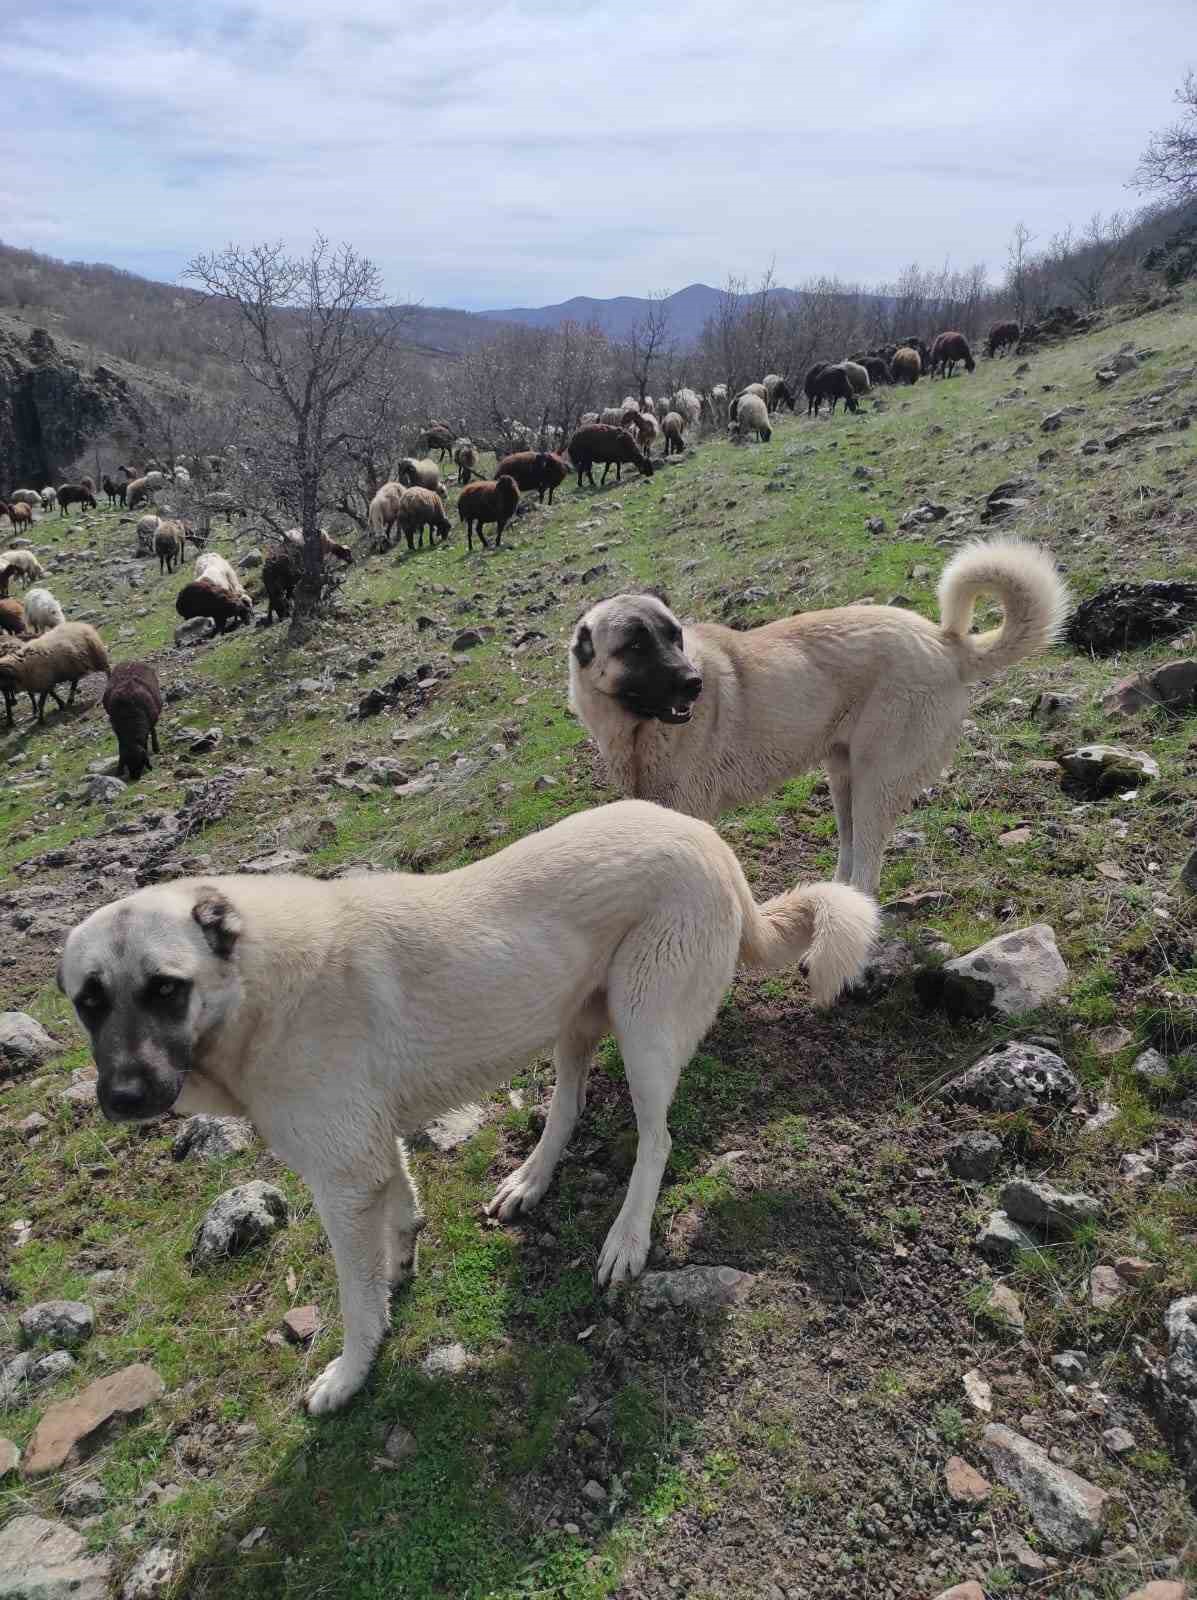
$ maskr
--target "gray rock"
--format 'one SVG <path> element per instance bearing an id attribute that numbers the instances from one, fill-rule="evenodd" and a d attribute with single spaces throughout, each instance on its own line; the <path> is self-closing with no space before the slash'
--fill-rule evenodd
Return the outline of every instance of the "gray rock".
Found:
<path id="1" fill-rule="evenodd" d="M 984 1182 L 990 1178 L 999 1164 L 1002 1153 L 1002 1142 L 996 1135 L 986 1131 L 976 1131 L 965 1135 L 947 1152 L 947 1166 L 953 1176 L 967 1181 Z"/>
<path id="2" fill-rule="evenodd" d="M 1036 696 L 1031 707 L 1031 717 L 1048 724 L 1060 720 L 1076 711 L 1080 703 L 1080 698 L 1078 694 L 1054 691 L 1043 691 Z"/>
<path id="3" fill-rule="evenodd" d="M 1163 707 L 1176 712 L 1183 712 L 1192 708 L 1197 698 L 1197 660 L 1183 659 L 1166 663 L 1117 680 L 1102 698 L 1102 708 L 1111 713 L 1132 714 L 1142 710 Z"/>
<path id="4" fill-rule="evenodd" d="M 112 1560 L 108 1555 L 87 1555 L 85 1536 L 65 1523 L 54 1522 L 32 1515 L 15 1516 L 0 1532 L 0 1596 L 5 1600 L 111 1600 Z"/>
<path id="5" fill-rule="evenodd" d="M 1019 1223 L 1048 1230 L 1072 1228 L 1083 1222 L 1099 1220 L 1103 1208 L 1097 1199 L 1081 1192 L 1065 1193 L 1047 1183 L 1018 1178 L 1007 1183 L 1000 1194 L 1000 1204 L 1009 1216 Z"/>
<path id="6" fill-rule="evenodd" d="M 1067 775 L 1099 795 L 1118 792 L 1158 778 L 1160 774 L 1158 763 L 1144 752 L 1131 751 L 1123 747 L 1097 743 L 1058 755 L 1055 759 Z"/>
<path id="7" fill-rule="evenodd" d="M 158 1543 L 148 1548 L 133 1566 L 121 1589 L 121 1600 L 158 1600 L 170 1591 L 181 1567 L 182 1557 L 179 1550 L 165 1543 Z"/>
<path id="8" fill-rule="evenodd" d="M 18 1408 L 28 1404 L 30 1391 L 52 1383 L 73 1369 L 76 1361 L 67 1351 L 56 1350 L 48 1352 L 24 1351 L 12 1357 L 0 1366 L 0 1410 Z"/>
<path id="9" fill-rule="evenodd" d="M 191 1156 L 209 1160 L 226 1159 L 252 1147 L 255 1137 L 253 1125 L 243 1118 L 196 1115 L 187 1119 L 172 1143 L 172 1155 L 177 1161 Z"/>
<path id="10" fill-rule="evenodd" d="M 387 1429 L 383 1445 L 383 1453 L 387 1460 L 393 1463 L 398 1463 L 413 1457 L 418 1453 L 418 1444 L 413 1434 L 400 1424 L 395 1424 Z"/>
<path id="11" fill-rule="evenodd" d="M 951 1010 L 975 1016 L 991 1011 L 1008 1016 L 1035 1010 L 1060 993 L 1068 983 L 1068 970 L 1059 953 L 1052 928 L 1042 923 L 999 935 L 968 954 L 945 963 L 941 973 L 933 975 L 944 983 L 941 1001 Z"/>
<path id="12" fill-rule="evenodd" d="M 1112 451 L 1125 444 L 1164 433 L 1168 425 L 1161 421 L 1135 425 L 1106 437 L 1103 442 L 1107 451 Z"/>
<path id="13" fill-rule="evenodd" d="M 1020 1497 L 1041 1534 L 1053 1548 L 1070 1555 L 1094 1549 L 1101 1543 L 1109 1497 L 1103 1490 L 1051 1460 L 1047 1453 L 1032 1441 L 999 1424 L 990 1424 L 984 1430 L 983 1447 L 997 1478 Z"/>
<path id="14" fill-rule="evenodd" d="M 239 570 L 244 571 L 255 570 L 263 565 L 263 555 L 260 549 L 254 548 L 246 552 L 238 563 Z"/>
<path id="15" fill-rule="evenodd" d="M 1140 1151 L 1124 1153 L 1119 1163 L 1119 1179 L 1126 1183 L 1135 1184 L 1147 1181 L 1155 1176 L 1156 1170 L 1154 1158 L 1147 1152 Z"/>
<path id="16" fill-rule="evenodd" d="M 1004 1211 L 997 1210 L 991 1213 L 987 1221 L 975 1236 L 974 1245 L 986 1259 L 1000 1264 L 1015 1259 L 1021 1251 L 1037 1249 L 1037 1241 L 1008 1217 Z"/>
<path id="17" fill-rule="evenodd" d="M 607 1491 L 594 1479 L 590 1479 L 584 1485 L 582 1491 L 583 1496 L 594 1505 L 606 1505 L 608 1498 Z"/>
<path id="18" fill-rule="evenodd" d="M 240 870 L 248 874 L 263 875 L 293 871 L 306 860 L 306 854 L 291 850 L 278 850 L 242 864 Z"/>
<path id="19" fill-rule="evenodd" d="M 1041 431 L 1051 433 L 1059 430 L 1068 419 L 1084 414 L 1085 407 L 1071 404 L 1046 415 L 1041 421 L 1040 426 Z"/>
<path id="20" fill-rule="evenodd" d="M 86 1342 L 95 1331 L 95 1314 L 93 1308 L 81 1302 L 58 1299 L 38 1303 L 22 1312 L 18 1320 L 23 1340 L 27 1344 L 33 1344 L 39 1340 L 48 1341 L 55 1349 L 74 1348 Z"/>
<path id="21" fill-rule="evenodd" d="M 726 1306 L 743 1298 L 755 1281 L 755 1276 L 728 1266 L 690 1266 L 679 1269 L 645 1273 L 639 1283 L 639 1303 L 644 1309 L 657 1310 L 671 1307 L 702 1311 Z"/>
<path id="22" fill-rule="evenodd" d="M 0 1013 L 0 1067 L 13 1071 L 36 1066 L 60 1048 L 51 1035 L 32 1017 L 22 1012 L 7 1011 Z"/>
<path id="23" fill-rule="evenodd" d="M 1169 1344 L 1166 1370 L 1169 1383 L 1182 1395 L 1197 1398 L 1197 1295 L 1191 1295 L 1171 1302 L 1165 1315 L 1165 1323 Z"/>
<path id="24" fill-rule="evenodd" d="M 108 1502 L 108 1495 L 103 1485 L 93 1477 L 67 1483 L 59 1498 L 59 1504 L 66 1515 L 73 1517 L 82 1517 L 102 1513 Z"/>
<path id="25" fill-rule="evenodd" d="M 878 998 L 892 988 L 894 984 L 914 971 L 916 964 L 914 952 L 903 939 L 890 939 L 881 941 L 875 945 L 865 965 L 849 988 L 847 997 L 859 1001 L 869 1001 Z"/>
<path id="26" fill-rule="evenodd" d="M 174 644 L 177 649 L 193 646 L 212 638 L 215 633 L 215 623 L 210 617 L 195 617 L 185 621 L 174 630 Z"/>
<path id="27" fill-rule="evenodd" d="M 198 1229 L 192 1251 L 193 1264 L 202 1266 L 239 1254 L 266 1241 L 288 1223 L 287 1201 L 279 1189 L 258 1179 L 227 1190 L 213 1203 Z"/>
<path id="28" fill-rule="evenodd" d="M 0 1479 L 17 1470 L 20 1463 L 21 1453 L 19 1448 L 13 1441 L 6 1438 L 0 1437 Z"/>
<path id="29" fill-rule="evenodd" d="M 119 778 L 114 776 L 95 775 L 89 779 L 84 792 L 85 804 L 109 804 L 116 800 L 127 788 L 127 784 Z"/>
<path id="30" fill-rule="evenodd" d="M 1141 1053 L 1134 1061 L 1132 1070 L 1135 1075 L 1148 1086 L 1167 1086 L 1170 1080 L 1170 1070 L 1166 1060 L 1156 1049 L 1150 1048 Z"/>
<path id="31" fill-rule="evenodd" d="M 470 1370 L 477 1365 L 477 1359 L 461 1344 L 456 1342 L 451 1344 L 435 1347 L 428 1352 L 421 1364 L 423 1372 L 428 1376 L 455 1376 Z"/>
<path id="32" fill-rule="evenodd" d="M 947 1085 L 945 1095 L 982 1108 L 1007 1111 L 1044 1106 L 1070 1107 L 1080 1099 L 1082 1086 L 1060 1057 L 1048 1049 L 1023 1041 L 1010 1041 L 984 1056 L 964 1073 Z"/>
<path id="33" fill-rule="evenodd" d="M 485 643 L 484 635 L 477 629 L 465 629 L 456 636 L 452 642 L 451 649 L 456 652 L 461 652 L 475 648 Z"/>
<path id="34" fill-rule="evenodd" d="M 486 1123 L 486 1111 L 483 1105 L 471 1103 L 448 1112 L 437 1118 L 424 1129 L 421 1137 L 440 1150 L 446 1152 L 459 1148 L 477 1134 Z"/>
<path id="35" fill-rule="evenodd" d="M 1103 1430 L 1102 1438 L 1106 1448 L 1110 1453 L 1117 1457 L 1128 1455 L 1136 1448 L 1136 1441 L 1133 1435 L 1125 1428 L 1115 1426 Z"/>
<path id="36" fill-rule="evenodd" d="M 1089 1363 L 1087 1354 L 1083 1351 L 1065 1350 L 1051 1356 L 1051 1366 L 1058 1375 L 1067 1382 L 1076 1382 L 1083 1378 L 1088 1370 Z"/>

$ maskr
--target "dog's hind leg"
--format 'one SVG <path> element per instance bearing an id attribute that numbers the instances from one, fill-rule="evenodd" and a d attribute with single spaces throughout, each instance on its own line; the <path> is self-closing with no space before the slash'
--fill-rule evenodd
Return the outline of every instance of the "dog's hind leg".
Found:
<path id="1" fill-rule="evenodd" d="M 342 1354 L 329 1364 L 306 1393 L 308 1413 L 318 1415 L 339 1409 L 358 1391 L 367 1377 L 377 1349 L 389 1324 L 389 1220 L 393 1179 L 371 1188 L 313 1187 L 313 1198 L 331 1243 L 337 1274 L 345 1341 Z"/>
<path id="2" fill-rule="evenodd" d="M 828 754 L 826 765 L 837 828 L 839 849 L 835 878 L 835 882 L 848 883 L 852 882 L 853 843 L 852 783 L 850 773 L 849 753 L 844 746 L 833 746 Z"/>
<path id="3" fill-rule="evenodd" d="M 409 1170 L 406 1150 L 401 1140 L 396 1140 L 396 1169 L 386 1187 L 387 1201 L 386 1220 L 387 1280 L 392 1289 L 410 1280 L 417 1271 L 418 1237 L 425 1225 L 416 1189 Z"/>
<path id="4" fill-rule="evenodd" d="M 574 1018 L 558 1040 L 554 1056 L 556 1080 L 545 1128 L 533 1154 L 501 1183 L 487 1209 L 487 1214 L 505 1221 L 534 1206 L 545 1193 L 586 1102 L 586 1088 L 592 1052 L 610 1025 L 604 1000 L 594 999 Z"/>

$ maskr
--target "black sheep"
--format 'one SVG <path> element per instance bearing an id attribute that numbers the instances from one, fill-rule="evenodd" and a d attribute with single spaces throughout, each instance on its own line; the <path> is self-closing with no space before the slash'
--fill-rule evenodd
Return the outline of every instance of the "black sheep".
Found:
<path id="1" fill-rule="evenodd" d="M 601 482 L 605 484 L 610 467 L 613 463 L 617 468 L 617 481 L 621 480 L 622 464 L 634 464 L 643 476 L 651 476 L 654 470 L 652 462 L 640 449 L 634 438 L 622 428 L 601 424 L 590 424 L 576 430 L 569 442 L 566 452 L 578 474 L 578 489 L 582 487 L 583 475 L 594 488 L 593 465 L 603 463 L 604 469 Z"/>
<path id="2" fill-rule="evenodd" d="M 253 610 L 251 601 L 238 601 L 224 589 L 207 579 L 196 579 L 183 586 L 176 599 L 175 610 L 184 620 L 204 615 L 214 621 L 216 634 L 223 634 L 227 627 L 252 620 Z"/>
<path id="3" fill-rule="evenodd" d="M 962 362 L 968 372 L 972 373 L 976 368 L 967 339 L 959 331 L 945 331 L 936 337 L 932 351 L 931 374 L 933 378 L 937 371 L 945 378 L 950 377 L 957 362 Z"/>
<path id="4" fill-rule="evenodd" d="M 996 356 L 1008 346 L 1017 346 L 1021 336 L 1021 330 L 1017 321 L 1006 321 L 994 325 L 990 330 L 987 341 L 987 355 L 992 358 Z"/>
<path id="5" fill-rule="evenodd" d="M 153 667 L 145 662 L 125 661 L 113 667 L 101 701 L 117 740 L 119 753 L 118 775 L 126 774 L 134 782 L 152 767 L 149 751 L 160 752 L 156 729 L 163 703 L 159 680 Z"/>
<path id="6" fill-rule="evenodd" d="M 859 408 L 851 381 L 841 366 L 820 364 L 808 373 L 804 388 L 808 401 L 808 415 L 813 413 L 817 415 L 822 401 L 828 400 L 832 416 L 838 401 L 843 399 L 847 411 L 858 412 Z"/>

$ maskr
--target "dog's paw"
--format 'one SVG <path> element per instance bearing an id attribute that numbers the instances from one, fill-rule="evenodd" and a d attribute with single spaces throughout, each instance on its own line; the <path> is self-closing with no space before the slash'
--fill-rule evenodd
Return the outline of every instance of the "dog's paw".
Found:
<path id="1" fill-rule="evenodd" d="M 618 1221 L 608 1235 L 599 1258 L 596 1275 L 600 1287 L 635 1278 L 641 1273 L 647 1258 L 649 1243 L 647 1232 L 643 1238 L 633 1230 L 623 1227 Z"/>
<path id="2" fill-rule="evenodd" d="M 502 1221 L 510 1221 L 522 1211 L 531 1210 L 543 1196 L 551 1178 L 551 1171 L 546 1172 L 536 1166 L 533 1157 L 500 1183 L 492 1199 L 485 1209 L 488 1216 L 495 1217 Z"/>
<path id="3" fill-rule="evenodd" d="M 342 1408 L 361 1387 L 365 1375 L 356 1374 L 347 1366 L 343 1357 L 338 1357 L 328 1364 L 319 1377 L 309 1388 L 305 1397 L 305 1403 L 308 1413 L 313 1416 L 326 1414 Z"/>

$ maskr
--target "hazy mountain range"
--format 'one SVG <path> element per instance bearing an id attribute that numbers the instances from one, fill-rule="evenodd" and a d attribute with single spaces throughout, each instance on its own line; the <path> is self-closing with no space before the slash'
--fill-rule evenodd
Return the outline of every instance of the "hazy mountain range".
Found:
<path id="1" fill-rule="evenodd" d="M 490 320 L 550 329 L 571 320 L 581 324 L 596 324 L 612 339 L 624 338 L 645 316 L 650 304 L 648 298 L 624 295 L 608 299 L 578 296 L 558 304 L 534 308 L 522 307 L 488 310 L 478 314 Z M 696 339 L 718 306 L 721 291 L 703 283 L 694 283 L 668 297 L 666 303 L 669 313 L 669 336 L 674 342 L 689 343 Z M 795 291 L 779 288 L 770 291 L 771 295 L 789 306 L 798 299 Z"/>

